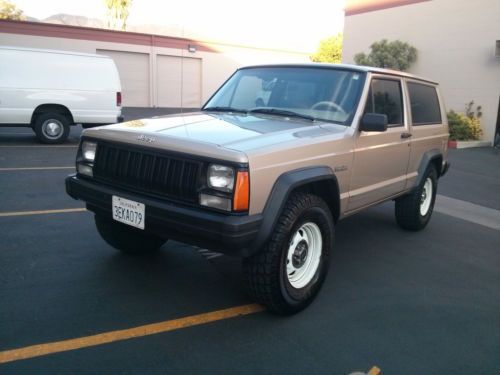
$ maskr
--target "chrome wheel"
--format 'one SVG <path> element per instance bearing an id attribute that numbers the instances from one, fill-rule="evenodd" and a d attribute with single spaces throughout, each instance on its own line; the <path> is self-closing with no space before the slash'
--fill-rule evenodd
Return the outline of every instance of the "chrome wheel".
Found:
<path id="1" fill-rule="evenodd" d="M 433 192 L 433 184 L 432 179 L 428 177 L 425 182 L 422 189 L 422 192 L 420 200 L 420 215 L 425 216 L 428 212 L 431 205 L 432 198 Z"/>
<path id="2" fill-rule="evenodd" d="M 287 279 L 294 288 L 299 289 L 307 285 L 313 278 L 317 271 L 320 261 L 323 243 L 320 228 L 314 223 L 308 222 L 304 224 L 292 235 L 287 254 L 286 265 Z"/>
<path id="3" fill-rule="evenodd" d="M 61 137 L 64 131 L 64 127 L 63 125 L 59 120 L 55 119 L 47 119 L 42 125 L 42 131 L 44 136 L 50 139 L 57 139 Z"/>

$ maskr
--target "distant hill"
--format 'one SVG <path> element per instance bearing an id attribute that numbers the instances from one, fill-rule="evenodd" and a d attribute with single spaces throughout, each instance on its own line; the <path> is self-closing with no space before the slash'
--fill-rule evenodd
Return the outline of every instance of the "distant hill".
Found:
<path id="1" fill-rule="evenodd" d="M 42 22 L 67 25 L 100 28 L 106 28 L 106 25 L 104 21 L 99 19 L 82 16 L 73 15 L 60 13 L 41 20 Z"/>

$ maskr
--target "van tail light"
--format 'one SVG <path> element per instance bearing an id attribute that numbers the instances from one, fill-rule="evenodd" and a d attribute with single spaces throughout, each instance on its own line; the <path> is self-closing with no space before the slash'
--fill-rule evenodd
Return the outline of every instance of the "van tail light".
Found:
<path id="1" fill-rule="evenodd" d="M 116 92 L 116 105 L 119 107 L 121 107 L 122 103 L 122 97 L 121 92 Z"/>
<path id="2" fill-rule="evenodd" d="M 238 171 L 236 181 L 233 204 L 233 211 L 247 211 L 249 208 L 249 173 L 246 171 Z"/>

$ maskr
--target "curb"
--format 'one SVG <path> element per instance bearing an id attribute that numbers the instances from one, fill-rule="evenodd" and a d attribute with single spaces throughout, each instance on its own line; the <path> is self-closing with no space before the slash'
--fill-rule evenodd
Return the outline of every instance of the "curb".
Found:
<path id="1" fill-rule="evenodd" d="M 463 141 L 449 140 L 448 143 L 448 148 L 453 149 L 454 149 L 474 148 L 479 147 L 488 147 L 492 146 L 491 142 L 487 141 Z"/>

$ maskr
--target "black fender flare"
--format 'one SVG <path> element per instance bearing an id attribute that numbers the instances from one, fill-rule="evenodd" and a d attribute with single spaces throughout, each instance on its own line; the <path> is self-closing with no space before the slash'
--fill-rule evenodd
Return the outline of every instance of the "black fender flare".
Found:
<path id="1" fill-rule="evenodd" d="M 271 236 L 278 220 L 291 193 L 297 188 L 314 182 L 323 181 L 331 181 L 336 190 L 336 197 L 332 195 L 332 199 L 336 199 L 335 205 L 340 211 L 340 198 L 338 181 L 332 169 L 327 166 L 315 166 L 289 171 L 279 176 L 274 185 L 268 198 L 262 215 L 263 219 L 258 233 L 255 240 L 249 249 L 247 256 L 259 252 Z M 339 212 L 332 212 L 334 220 L 338 219 Z"/>
<path id="2" fill-rule="evenodd" d="M 437 149 L 433 149 L 424 153 L 421 160 L 417 171 L 418 175 L 414 185 L 412 189 L 417 188 L 422 182 L 425 172 L 428 167 L 434 160 L 439 159 L 443 160 L 443 155 L 441 150 Z M 441 176 L 443 173 L 443 167 L 441 163 L 437 172 L 438 176 Z"/>

